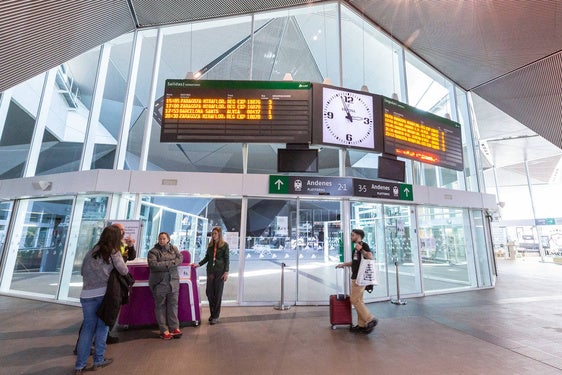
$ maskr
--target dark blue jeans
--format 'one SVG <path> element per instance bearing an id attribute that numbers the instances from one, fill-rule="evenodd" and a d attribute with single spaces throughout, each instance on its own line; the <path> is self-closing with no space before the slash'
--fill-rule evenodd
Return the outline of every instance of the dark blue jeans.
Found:
<path id="1" fill-rule="evenodd" d="M 91 298 L 81 298 L 80 301 L 82 305 L 83 317 L 83 324 L 80 333 L 77 346 L 77 357 L 75 367 L 77 369 L 81 369 L 85 367 L 90 353 L 90 348 L 95 337 L 94 365 L 98 365 L 103 363 L 105 358 L 106 342 L 109 329 L 101 319 L 95 314 L 102 302 L 103 296 Z"/>

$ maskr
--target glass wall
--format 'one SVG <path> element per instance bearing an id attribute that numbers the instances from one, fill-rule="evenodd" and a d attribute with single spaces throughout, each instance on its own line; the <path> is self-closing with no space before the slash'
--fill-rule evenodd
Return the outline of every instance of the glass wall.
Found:
<path id="1" fill-rule="evenodd" d="M 73 201 L 72 198 L 55 198 L 51 199 L 24 200 L 20 202 L 14 226 L 17 230 L 13 233 L 10 245 L 10 253 L 15 253 L 15 257 L 9 255 L 5 267 L 11 269 L 11 272 L 5 272 L 2 288 L 27 294 L 40 295 L 53 298 L 57 295 L 62 262 L 66 244 Z"/>
<path id="2" fill-rule="evenodd" d="M 274 302 L 280 300 L 280 285 L 281 263 L 285 263 L 287 267 L 285 271 L 285 301 L 293 303 L 297 300 L 297 264 L 301 249 L 307 246 L 311 248 L 315 243 L 308 244 L 308 238 L 311 238 L 310 228 L 307 236 L 305 231 L 301 234 L 302 227 L 297 226 L 297 200 L 250 199 L 248 201 L 244 261 L 243 300 L 247 302 L 254 302 L 265 301 Z"/>
<path id="3" fill-rule="evenodd" d="M 287 72 L 296 80 L 319 82 L 329 79 L 332 84 L 391 96 L 396 95 L 415 107 L 459 121 L 463 126 L 465 173 L 407 161 L 407 181 L 421 185 L 478 191 L 467 94 L 342 3 L 325 2 L 315 5 L 136 31 L 108 42 L 1 94 L 0 101 L 0 179 L 6 179 L 92 169 L 116 169 L 154 171 L 277 174 L 276 157 L 281 144 L 185 143 L 159 143 L 164 79 L 179 78 L 250 80 L 282 80 Z M 414 206 L 342 200 L 330 197 L 278 199 L 266 196 L 247 198 L 234 197 L 173 196 L 102 192 L 98 194 L 17 200 L 0 203 L 0 239 L 3 243 L 6 268 L 0 286 L 1 290 L 76 301 L 81 285 L 79 270 L 85 252 L 93 246 L 106 219 L 132 219 L 142 221 L 142 240 L 138 243 L 139 257 L 145 257 L 160 231 L 170 232 L 173 244 L 189 252 L 194 263 L 203 257 L 212 226 L 222 226 L 231 250 L 231 277 L 225 288 L 225 300 L 252 303 L 277 302 L 281 262 L 287 263 L 285 289 L 287 301 L 321 303 L 337 290 L 333 268 L 344 246 L 342 224 L 363 228 L 376 254 L 380 283 L 368 300 L 383 299 L 395 294 L 397 275 L 403 294 L 418 295 L 426 291 L 492 284 L 481 245 L 486 243 L 481 214 L 472 211 L 420 207 L 420 241 L 416 232 L 416 214 Z M 323 176 L 348 176 L 377 179 L 377 154 L 334 147 L 319 147 L 319 174 Z M 500 189 L 501 195 L 510 195 L 510 186 Z M 202 282 L 205 278 L 205 268 L 197 270 Z M 474 256 L 472 242 L 478 249 Z"/>
<path id="4" fill-rule="evenodd" d="M 9 201 L 0 202 L 0 257 L 1 259 L 5 248 L 4 246 L 6 242 L 11 215 L 12 211 L 13 203 Z"/>
<path id="5" fill-rule="evenodd" d="M 359 90 L 366 87 L 371 92 L 391 97 L 395 94 L 402 98 L 399 69 L 398 52 L 399 46 L 368 22 L 347 7 L 342 7 L 341 18 L 341 33 L 346 36 L 342 41 L 341 51 L 342 57 L 343 87 Z"/>
<path id="6" fill-rule="evenodd" d="M 99 196 L 80 196 L 76 198 L 71 221 L 68 226 L 69 230 L 68 237 L 68 243 L 66 249 L 58 299 L 65 300 L 78 301 L 82 287 L 81 266 L 86 253 L 98 242 L 101 233 L 105 225 L 108 195 L 101 195 Z"/>
<path id="7" fill-rule="evenodd" d="M 55 73 L 56 77 L 55 82 L 56 89 L 52 96 L 48 112 L 46 126 L 42 138 L 41 149 L 35 175 L 42 175 L 79 170 L 82 156 L 84 143 L 88 129 L 88 123 L 94 97 L 94 92 L 101 48 L 97 47 L 59 66 Z M 88 164 L 85 169 L 90 169 Z"/>
<path id="8" fill-rule="evenodd" d="M 342 228 L 340 207 L 342 203 L 335 201 L 316 201 L 300 200 L 297 221 L 292 214 L 290 218 L 291 227 L 297 238 L 296 245 L 298 256 L 296 263 L 298 275 L 297 285 L 298 291 L 297 300 L 308 303 L 325 301 L 330 294 L 338 293 L 337 288 L 335 266 L 339 261 Z"/>
<path id="9" fill-rule="evenodd" d="M 244 261 L 244 302 L 269 301 L 277 303 L 280 299 L 282 263 L 286 265 L 284 277 L 284 297 L 286 303 L 302 302 L 307 303 L 325 301 L 328 295 L 337 293 L 338 289 L 334 267 L 339 261 L 341 242 L 341 203 L 337 201 L 293 200 L 248 199 L 247 230 Z M 342 279 L 339 283 L 339 293 L 343 291 Z"/>
<path id="10" fill-rule="evenodd" d="M 493 267 L 490 263 L 491 259 L 490 252 L 491 247 L 489 241 L 489 237 L 486 236 L 486 230 L 490 230 L 489 221 L 489 217 L 484 216 L 481 210 L 471 210 L 470 214 L 472 222 L 473 243 L 475 251 L 477 276 L 478 286 L 481 287 L 488 287 L 493 285 L 492 272 Z"/>
<path id="11" fill-rule="evenodd" d="M 424 291 L 431 291 L 471 287 L 476 287 L 476 281 L 471 239 L 470 222 L 467 211 L 462 209 L 422 207 L 418 211 L 419 234 L 421 247 L 420 251 L 423 273 Z M 486 258 L 484 253 L 484 263 Z"/>
<path id="12" fill-rule="evenodd" d="M 0 164 L 0 179 L 18 178 L 24 176 L 27 161 L 31 145 L 32 137 L 35 130 L 35 125 L 46 74 L 41 74 L 3 93 L 0 102 L 0 157 L 2 161 Z"/>
<path id="13" fill-rule="evenodd" d="M 462 123 L 467 120 L 467 111 L 462 111 L 462 119 L 457 114 L 457 108 L 452 106 L 452 101 L 456 102 L 458 91 L 455 95 L 453 84 L 424 63 L 412 53 L 406 52 L 405 57 L 406 78 L 408 90 L 408 101 L 410 105 L 437 115 L 461 122 L 463 126 L 463 133 L 470 132 L 470 126 L 465 126 L 469 123 Z M 465 190 L 464 173 L 453 170 L 422 163 L 415 161 L 414 166 L 414 182 L 423 185 Z M 472 138 L 463 134 L 464 151 L 467 152 L 466 143 L 472 144 Z M 469 159 L 469 164 L 464 166 L 469 170 L 474 170 L 473 160 Z"/>
<path id="14" fill-rule="evenodd" d="M 388 272 L 390 267 L 394 271 L 393 263 L 387 261 L 387 250 L 385 244 L 385 230 L 383 209 L 383 205 L 378 203 L 356 202 L 351 202 L 351 229 L 357 228 L 365 231 L 365 236 L 364 240 L 370 247 L 374 254 L 373 258 L 376 262 L 378 274 L 377 276 L 378 284 L 373 290 L 372 294 L 365 294 L 365 300 L 369 300 L 389 296 L 388 277 Z"/>
<path id="15" fill-rule="evenodd" d="M 142 231 L 143 235 L 142 244 L 139 248 L 139 257 L 144 258 L 157 241 L 158 233 L 163 231 L 170 234 L 172 244 L 177 245 L 180 251 L 186 251 L 190 253 L 192 263 L 196 263 L 204 257 L 210 238 L 210 233 L 213 227 L 218 226 L 222 228 L 225 241 L 229 243 L 230 255 L 230 266 L 229 281 L 225 284 L 223 301 L 237 301 L 239 280 L 238 271 L 239 267 L 241 204 L 240 199 L 223 199 L 168 196 L 143 196 L 141 204 L 139 218 L 143 225 Z M 206 266 L 197 269 L 198 279 L 204 283 L 206 279 Z M 133 215 L 127 218 L 132 219 Z"/>
<path id="16" fill-rule="evenodd" d="M 482 170 L 477 168 L 477 160 L 475 155 L 478 150 L 474 148 L 477 143 L 476 137 L 473 134 L 471 127 L 470 116 L 470 112 L 467 94 L 456 86 L 455 91 L 458 117 L 457 121 L 461 124 L 463 147 L 464 175 L 466 190 L 475 192 L 479 192 L 479 180 L 483 180 Z M 458 184 L 452 184 L 451 187 L 459 189 L 462 185 L 460 180 Z"/>
<path id="17" fill-rule="evenodd" d="M 103 91 L 100 106 L 99 119 L 90 125 L 95 129 L 92 135 L 94 146 L 92 152 L 90 169 L 113 169 L 115 160 L 117 143 L 119 139 L 124 106 L 124 101 L 126 96 L 132 50 L 133 34 L 126 34 L 104 45 L 106 49 L 106 61 L 102 62 L 106 68 L 105 71 L 105 80 L 97 84 L 102 85 Z"/>
<path id="18" fill-rule="evenodd" d="M 389 291 L 390 295 L 396 295 L 398 282 L 401 295 L 414 294 L 420 294 L 423 290 L 420 282 L 418 250 L 418 243 L 416 234 L 415 211 L 412 206 L 402 205 L 388 205 L 384 204 L 384 234 L 385 246 L 387 254 L 386 261 L 388 265 L 388 274 Z"/>
<path id="19" fill-rule="evenodd" d="M 152 120 L 149 113 L 151 106 L 149 102 L 150 85 L 152 81 L 156 43 L 157 29 L 146 30 L 138 31 L 136 35 L 136 49 L 132 50 L 139 55 L 137 64 L 132 68 L 134 73 L 128 83 L 131 91 L 134 93 L 134 99 L 130 107 L 125 109 L 128 113 L 128 117 L 124 118 L 129 120 L 127 127 L 123 132 L 127 134 L 126 153 L 124 163 L 120 168 L 128 170 L 136 170 L 140 168 L 141 153 L 145 136 L 145 129 L 147 122 L 151 124 Z"/>

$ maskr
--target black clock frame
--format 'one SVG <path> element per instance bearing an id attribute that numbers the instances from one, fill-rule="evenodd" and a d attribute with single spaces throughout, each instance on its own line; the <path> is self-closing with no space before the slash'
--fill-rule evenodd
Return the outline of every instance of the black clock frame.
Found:
<path id="1" fill-rule="evenodd" d="M 312 89 L 313 105 L 312 114 L 312 144 L 326 145 L 346 148 L 360 150 L 367 152 L 382 152 L 383 146 L 382 106 L 381 96 L 358 90 L 348 89 L 330 85 L 312 83 Z M 373 130 L 372 134 L 374 147 L 367 147 L 354 145 L 350 145 L 343 143 L 328 143 L 324 141 L 323 110 L 324 105 L 323 88 L 328 88 L 339 91 L 352 93 L 371 97 L 373 102 Z"/>

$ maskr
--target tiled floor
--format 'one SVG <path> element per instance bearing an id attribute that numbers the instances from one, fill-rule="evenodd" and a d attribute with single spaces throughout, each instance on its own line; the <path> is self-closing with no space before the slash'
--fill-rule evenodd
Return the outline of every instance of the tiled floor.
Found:
<path id="1" fill-rule="evenodd" d="M 155 329 L 119 330 L 120 343 L 109 346 L 107 355 L 116 359 L 111 366 L 97 371 L 102 374 L 390 374 L 562 374 L 562 265 L 540 263 L 534 258 L 514 261 L 498 261 L 499 275 L 495 289 L 407 299 L 408 305 L 398 306 L 385 302 L 368 305 L 379 318 L 379 325 L 370 336 L 354 334 L 343 328 L 330 330 L 327 306 L 293 307 L 288 311 L 278 311 L 268 307 L 224 307 L 220 325 L 210 326 L 205 322 L 199 328 L 185 327 L 183 339 L 167 341 L 160 340 Z M 81 318 L 80 308 L 0 296 L 0 374 L 70 374 L 74 363 L 72 352 Z"/>

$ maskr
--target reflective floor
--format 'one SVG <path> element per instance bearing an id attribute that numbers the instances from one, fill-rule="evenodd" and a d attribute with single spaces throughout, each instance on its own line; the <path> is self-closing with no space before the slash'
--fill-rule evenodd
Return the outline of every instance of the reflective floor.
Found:
<path id="1" fill-rule="evenodd" d="M 371 335 L 357 335 L 343 328 L 331 331 L 327 306 L 293 306 L 289 311 L 277 311 L 270 307 L 225 307 L 219 325 L 211 326 L 206 323 L 207 309 L 203 309 L 204 322 L 200 328 L 185 327 L 183 339 L 168 341 L 158 340 L 156 328 L 119 330 L 120 343 L 109 346 L 107 355 L 116 360 L 112 365 L 99 371 L 104 374 L 184 374 L 190 372 L 198 374 L 439 374 L 562 374 L 562 265 L 540 263 L 537 258 L 512 261 L 498 260 L 499 275 L 495 289 L 409 299 L 406 306 L 398 306 L 385 302 L 369 304 L 369 308 L 379 319 L 379 325 Z M 72 353 L 81 319 L 80 308 L 2 296 L 0 300 L 0 361 L 2 374 L 70 374 L 75 358 Z"/>

